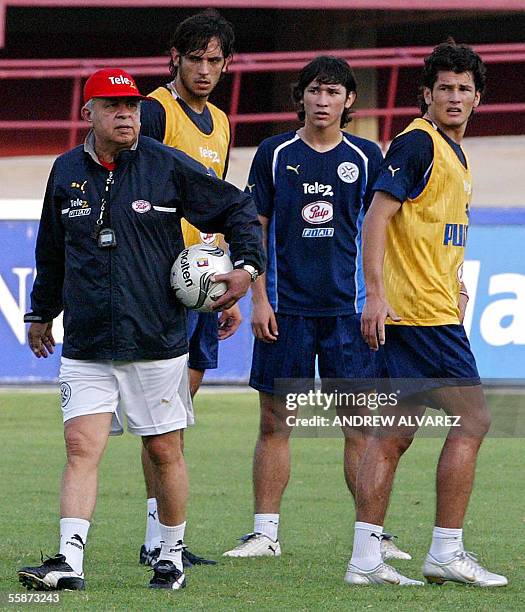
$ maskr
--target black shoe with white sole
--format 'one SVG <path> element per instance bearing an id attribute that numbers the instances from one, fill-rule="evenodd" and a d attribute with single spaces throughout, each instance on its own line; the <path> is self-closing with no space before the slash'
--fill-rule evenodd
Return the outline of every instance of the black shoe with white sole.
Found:
<path id="1" fill-rule="evenodd" d="M 161 548 L 159 547 L 152 549 L 147 549 L 145 545 L 142 545 L 140 550 L 139 559 L 139 564 L 153 567 L 157 561 L 160 554 Z"/>
<path id="2" fill-rule="evenodd" d="M 181 589 L 186 587 L 186 583 L 185 574 L 176 567 L 172 561 L 166 560 L 159 560 L 153 567 L 154 575 L 149 584 L 149 588 L 175 590 Z"/>
<path id="3" fill-rule="evenodd" d="M 183 545 L 182 555 L 182 559 L 184 568 L 190 568 L 195 565 L 216 565 L 217 561 L 200 557 L 189 551 L 187 547 Z"/>
<path id="4" fill-rule="evenodd" d="M 83 590 L 85 587 L 84 575 L 76 573 L 66 561 L 65 555 L 57 554 L 56 556 L 47 559 L 39 566 L 32 567 L 28 566 L 21 568 L 18 572 L 19 582 L 29 589 L 42 590 Z"/>

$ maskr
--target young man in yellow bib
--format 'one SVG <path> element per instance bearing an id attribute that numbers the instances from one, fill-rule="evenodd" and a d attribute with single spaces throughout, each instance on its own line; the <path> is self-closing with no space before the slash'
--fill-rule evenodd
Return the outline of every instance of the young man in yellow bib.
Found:
<path id="1" fill-rule="evenodd" d="M 463 523 L 473 483 L 478 450 L 490 426 L 490 415 L 484 398 L 475 360 L 462 324 L 468 294 L 462 282 L 462 270 L 467 232 L 471 186 L 470 167 L 461 145 L 468 121 L 480 101 L 485 85 L 485 66 L 472 48 L 449 41 L 438 46 L 426 60 L 422 80 L 421 103 L 422 117 L 413 121 L 392 143 L 374 187 L 375 195 L 364 222 L 363 251 L 366 297 L 361 323 L 363 336 L 373 351 L 382 346 L 389 378 L 403 379 L 401 401 L 391 414 L 413 417 L 422 416 L 427 405 L 459 418 L 460 427 L 451 427 L 439 458 L 436 481 L 437 504 L 435 525 L 430 549 L 423 566 L 423 574 L 429 583 L 452 581 L 483 587 L 505 586 L 507 578 L 487 571 L 463 545 Z M 386 511 L 398 462 L 411 443 L 418 427 L 404 427 L 400 424 L 384 429 L 371 439 L 359 468 L 356 503 L 357 507 L 353 552 L 344 580 L 353 585 L 377 584 L 422 585 L 421 581 L 407 578 L 381 561 L 380 544 Z"/>
<path id="2" fill-rule="evenodd" d="M 232 25 L 212 8 L 192 16 L 179 24 L 170 43 L 170 69 L 172 80 L 150 93 L 142 108 L 141 133 L 181 150 L 205 166 L 211 174 L 223 179 L 227 171 L 230 141 L 230 126 L 226 114 L 207 100 L 227 69 L 233 55 L 234 35 Z M 221 312 L 219 319 L 216 313 L 198 313 L 188 309 L 189 365 L 190 396 L 196 395 L 206 370 L 218 367 L 218 339 L 226 339 L 236 332 L 241 322 L 240 308 L 236 305 L 230 309 Z M 143 453 L 142 458 L 147 494 L 147 525 L 144 545 L 141 549 L 140 563 L 153 564 L 160 548 L 156 501 L 151 477 L 152 471 L 148 456 Z M 182 219 L 183 236 L 186 247 L 200 243 L 225 245 L 222 236 L 215 234 L 205 234 Z M 183 558 L 186 566 L 215 563 L 194 555 L 185 548 Z"/>

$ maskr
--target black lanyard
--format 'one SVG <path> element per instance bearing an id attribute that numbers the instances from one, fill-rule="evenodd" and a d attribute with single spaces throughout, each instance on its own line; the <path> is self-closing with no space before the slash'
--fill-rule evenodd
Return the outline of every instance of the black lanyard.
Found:
<path id="1" fill-rule="evenodd" d="M 102 248 L 116 247 L 116 239 L 114 230 L 110 228 L 102 228 L 107 217 L 106 211 L 109 209 L 110 195 L 110 187 L 113 182 L 113 171 L 110 171 L 106 180 L 104 194 L 101 200 L 100 214 L 93 231 L 92 236 L 98 242 L 98 246 Z"/>

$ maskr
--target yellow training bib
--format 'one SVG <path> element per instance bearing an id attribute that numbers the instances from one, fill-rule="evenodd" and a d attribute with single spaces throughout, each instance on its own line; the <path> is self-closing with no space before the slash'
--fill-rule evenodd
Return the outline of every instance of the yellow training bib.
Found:
<path id="1" fill-rule="evenodd" d="M 407 199 L 391 220 L 388 227 L 384 266 L 384 280 L 388 300 L 401 319 L 400 325 L 434 326 L 460 323 L 458 304 L 468 226 L 468 214 L 471 191 L 471 174 L 469 169 L 464 167 L 451 147 L 435 128 L 424 119 L 415 119 L 403 133 L 416 129 L 426 131 L 433 140 L 434 157 L 430 177 L 422 193 L 413 199 Z"/>

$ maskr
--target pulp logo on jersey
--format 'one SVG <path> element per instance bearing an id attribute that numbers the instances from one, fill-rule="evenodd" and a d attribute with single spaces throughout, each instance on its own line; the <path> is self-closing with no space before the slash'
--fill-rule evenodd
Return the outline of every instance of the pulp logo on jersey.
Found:
<path id="1" fill-rule="evenodd" d="M 467 239 L 468 226 L 464 224 L 458 224 L 449 223 L 445 224 L 444 233 L 443 245 L 448 247 L 451 242 L 453 246 L 465 247 Z"/>
<path id="2" fill-rule="evenodd" d="M 353 183 L 357 181 L 359 177 L 359 168 L 355 163 L 346 161 L 348 162 L 343 162 L 338 166 L 337 171 L 339 177 L 343 182 L 348 183 Z"/>
<path id="3" fill-rule="evenodd" d="M 320 183 L 316 182 L 312 184 L 308 183 L 303 183 L 303 190 L 304 194 L 321 194 L 326 197 L 330 196 L 334 196 L 334 194 L 332 186 L 328 184 L 327 185 Z"/>
<path id="4" fill-rule="evenodd" d="M 71 397 L 71 388 L 69 384 L 65 382 L 60 383 L 61 405 L 64 409 L 68 403 Z"/>
<path id="5" fill-rule="evenodd" d="M 216 234 L 212 233 L 206 233 L 200 232 L 199 236 L 200 236 L 201 243 L 206 244 L 212 244 L 215 242 L 216 238 Z"/>
<path id="6" fill-rule="evenodd" d="M 151 210 L 151 204 L 149 201 L 141 200 L 136 200 L 138 201 L 134 201 L 131 205 L 134 211 L 140 214 L 146 213 L 147 212 Z"/>
<path id="7" fill-rule="evenodd" d="M 304 206 L 301 213 L 304 220 L 309 223 L 316 225 L 325 223 L 333 219 L 333 207 L 331 203 L 324 201 L 319 201 L 311 203 Z"/>
<path id="8" fill-rule="evenodd" d="M 302 233 L 302 237 L 307 238 L 322 238 L 333 237 L 334 233 L 334 228 L 329 227 L 327 228 L 305 228 Z"/>

